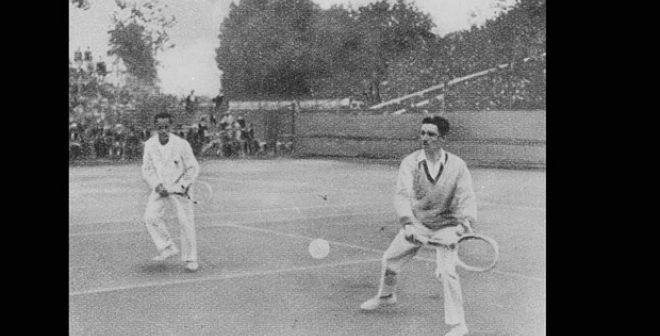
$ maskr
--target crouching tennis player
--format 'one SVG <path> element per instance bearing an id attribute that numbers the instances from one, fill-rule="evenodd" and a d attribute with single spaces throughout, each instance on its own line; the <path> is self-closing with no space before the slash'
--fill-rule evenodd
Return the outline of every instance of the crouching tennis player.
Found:
<path id="1" fill-rule="evenodd" d="M 193 272 L 198 269 L 196 238 L 192 199 L 172 193 L 181 193 L 189 188 L 198 176 L 199 166 L 189 142 L 169 132 L 173 117 L 166 113 L 161 113 L 154 117 L 157 129 L 157 136 L 153 136 L 145 142 L 142 169 L 143 177 L 152 189 L 148 199 L 144 218 L 147 230 L 160 254 L 153 259 L 157 261 L 162 261 L 179 253 L 178 249 L 171 238 L 163 219 L 165 211 L 164 206 L 167 201 L 174 206 L 181 229 L 181 260 L 186 263 L 186 269 Z"/>
<path id="2" fill-rule="evenodd" d="M 416 151 L 404 158 L 400 166 L 394 199 L 395 210 L 402 226 L 399 232 L 383 255 L 381 276 L 378 294 L 361 305 L 362 310 L 374 310 L 381 306 L 395 304 L 397 300 L 395 290 L 398 275 L 403 265 L 412 259 L 422 246 L 422 242 L 431 238 L 448 246 L 437 248 L 437 265 L 435 276 L 442 282 L 444 298 L 444 322 L 452 327 L 446 336 L 463 336 L 469 331 L 466 325 L 460 281 L 456 268 L 457 251 L 455 245 L 461 235 L 472 230 L 472 225 L 476 220 L 476 198 L 473 190 L 471 176 L 464 160 L 442 149 L 449 129 L 449 122 L 440 116 L 424 117 L 421 127 L 421 137 L 422 149 Z"/>

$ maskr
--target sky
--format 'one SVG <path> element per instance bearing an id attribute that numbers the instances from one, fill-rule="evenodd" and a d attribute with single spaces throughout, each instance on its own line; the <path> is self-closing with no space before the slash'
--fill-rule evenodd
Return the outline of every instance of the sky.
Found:
<path id="1" fill-rule="evenodd" d="M 219 44 L 218 36 L 220 24 L 228 12 L 231 0 L 158 0 L 167 7 L 166 12 L 175 16 L 178 23 L 168 31 L 171 40 L 176 46 L 157 55 L 160 64 L 158 71 L 162 92 L 182 96 L 194 90 L 197 95 L 214 96 L 221 92 L 220 79 L 221 73 L 215 62 L 215 50 Z M 108 48 L 108 30 L 112 29 L 111 18 L 116 6 L 114 0 L 89 0 L 91 7 L 87 10 L 81 10 L 69 4 L 69 53 L 71 60 L 75 50 L 79 48 L 83 51 L 89 47 L 93 54 L 95 62 L 105 61 L 112 72 L 111 58 L 106 55 Z M 479 24 L 492 16 L 492 7 L 499 0 L 413 0 L 414 4 L 422 11 L 430 14 L 436 26 L 433 31 L 441 36 L 454 31 L 467 29 L 473 24 Z M 339 4 L 356 9 L 375 0 L 312 0 L 322 8 L 326 9 Z M 517 0 L 504 0 L 512 5 Z M 478 15 L 476 19 L 470 16 L 473 12 Z"/>

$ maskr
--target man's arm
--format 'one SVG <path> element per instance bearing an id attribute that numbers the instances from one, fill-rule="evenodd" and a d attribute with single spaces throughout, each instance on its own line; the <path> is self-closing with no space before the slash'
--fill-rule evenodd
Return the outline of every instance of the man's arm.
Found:
<path id="1" fill-rule="evenodd" d="M 404 159 L 401 164 L 399 169 L 394 197 L 394 207 L 399 219 L 400 224 L 404 225 L 408 224 L 412 224 L 413 218 L 411 199 L 413 184 L 413 179 L 414 161 L 411 166 L 412 160 L 408 160 Z"/>
<path id="2" fill-rule="evenodd" d="M 458 175 L 458 177 L 455 194 L 454 193 L 456 207 L 461 215 L 466 219 L 471 228 L 473 228 L 477 218 L 477 211 L 476 196 L 473 188 L 471 175 L 466 165 L 463 165 Z"/>
<path id="3" fill-rule="evenodd" d="M 186 171 L 179 181 L 178 183 L 182 189 L 187 189 L 196 179 L 199 173 L 199 166 L 198 162 L 195 157 L 191 147 L 189 143 L 185 140 L 181 142 L 181 149 L 180 147 L 182 161 Z"/>

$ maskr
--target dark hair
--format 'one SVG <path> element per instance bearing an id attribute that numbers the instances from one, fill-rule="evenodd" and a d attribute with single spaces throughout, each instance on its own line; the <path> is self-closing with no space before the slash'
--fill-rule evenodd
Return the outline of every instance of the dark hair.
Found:
<path id="1" fill-rule="evenodd" d="M 439 132 L 441 137 L 445 137 L 448 132 L 449 132 L 450 126 L 448 120 L 440 116 L 428 116 L 430 117 L 426 117 L 422 120 L 422 124 L 433 124 L 437 126 Z"/>
<path id="2" fill-rule="evenodd" d="M 154 116 L 154 122 L 157 122 L 158 119 L 168 119 L 171 124 L 172 122 L 172 117 L 169 113 L 165 112 L 163 112 Z"/>

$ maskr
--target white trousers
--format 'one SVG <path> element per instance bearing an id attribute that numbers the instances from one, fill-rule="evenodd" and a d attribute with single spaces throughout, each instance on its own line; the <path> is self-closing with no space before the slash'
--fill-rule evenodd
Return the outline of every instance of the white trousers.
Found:
<path id="1" fill-rule="evenodd" d="M 197 251 L 193 207 L 192 201 L 184 197 L 176 195 L 171 195 L 167 197 L 161 197 L 157 192 L 152 192 L 148 198 L 144 219 L 147 230 L 153 241 L 157 249 L 161 251 L 167 247 L 174 244 L 168 231 L 163 218 L 165 211 L 165 203 L 168 202 L 174 206 L 181 230 L 181 261 L 197 261 Z"/>
<path id="2" fill-rule="evenodd" d="M 465 323 L 462 294 L 459 275 L 456 271 L 457 250 L 453 248 L 436 247 L 436 269 L 435 276 L 442 283 L 443 291 L 445 323 L 451 325 Z M 378 295 L 382 297 L 395 293 L 397 277 L 403 266 L 415 256 L 421 247 L 406 240 L 404 231 L 402 228 L 383 255 L 382 263 L 381 276 Z M 419 234 L 447 244 L 457 243 L 459 235 L 464 231 L 462 227 L 451 227 L 433 231 L 418 223 L 414 223 L 414 227 Z"/>

